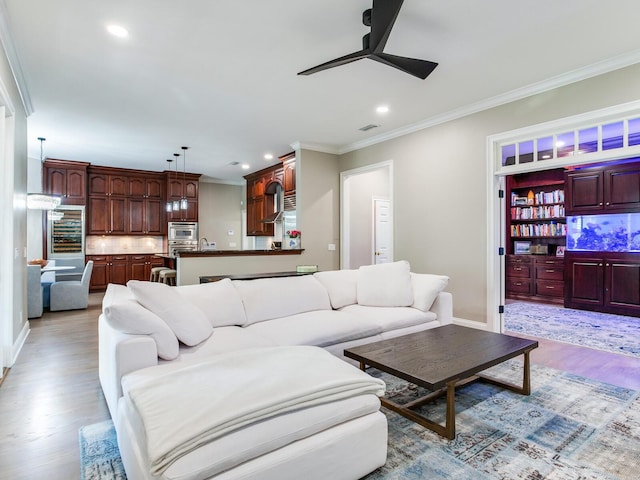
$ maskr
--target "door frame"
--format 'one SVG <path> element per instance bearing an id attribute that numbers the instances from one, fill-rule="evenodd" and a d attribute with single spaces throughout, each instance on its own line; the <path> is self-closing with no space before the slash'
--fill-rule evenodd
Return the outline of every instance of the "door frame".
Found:
<path id="1" fill-rule="evenodd" d="M 389 160 L 364 166 L 349 170 L 340 172 L 340 269 L 350 268 L 350 230 L 351 226 L 350 221 L 350 205 L 348 201 L 350 197 L 350 187 L 349 180 L 356 176 L 382 169 L 387 169 L 388 179 L 388 187 L 390 207 L 393 222 L 395 217 L 394 206 L 394 187 L 393 160 Z M 393 240 L 395 230 L 395 226 L 392 222 L 392 227 L 391 244 L 394 245 Z M 391 256 L 395 256 L 393 252 Z"/>
<path id="2" fill-rule="evenodd" d="M 640 155 L 640 145 L 631 146 L 579 155 L 579 160 L 574 154 L 564 157 L 507 166 L 502 165 L 501 146 L 513 143 L 517 146 L 519 142 L 546 137 L 573 130 L 577 131 L 584 128 L 628 118 L 640 118 L 640 100 L 627 103 L 505 132 L 487 137 L 486 150 L 487 174 L 486 178 L 487 200 L 487 253 L 486 276 L 487 293 L 486 306 L 487 330 L 497 332 L 504 331 L 504 314 L 500 312 L 500 307 L 505 305 L 505 255 L 499 255 L 500 248 L 504 248 L 506 241 L 506 234 L 504 226 L 504 220 L 507 213 L 506 199 L 499 196 L 500 189 L 504 191 L 505 177 L 514 174 L 540 171 L 569 166 L 611 162 Z"/>

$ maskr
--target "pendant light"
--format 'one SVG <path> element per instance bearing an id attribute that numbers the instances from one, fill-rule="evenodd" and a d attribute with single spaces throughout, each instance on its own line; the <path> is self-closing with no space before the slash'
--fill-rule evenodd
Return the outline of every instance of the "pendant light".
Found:
<path id="1" fill-rule="evenodd" d="M 27 196 L 27 209 L 53 210 L 56 209 L 61 203 L 61 197 L 39 193 L 29 193 Z M 43 160 L 43 143 L 47 139 L 43 137 L 37 137 L 38 141 L 40 141 L 40 160 L 42 166 Z"/>
<path id="2" fill-rule="evenodd" d="M 180 201 L 176 200 L 175 199 L 172 203 L 172 210 L 175 211 L 179 211 L 180 209 Z M 175 176 L 176 182 L 178 179 L 178 157 L 181 155 L 177 153 L 174 153 L 174 155 L 176 163 L 176 178 Z"/>
<path id="3" fill-rule="evenodd" d="M 182 194 L 183 194 L 180 202 L 180 206 L 181 210 L 187 210 L 188 206 L 188 203 L 185 192 L 186 188 L 185 174 L 186 170 L 186 151 L 190 148 L 186 146 L 182 146 L 183 154 L 183 177 Z"/>
<path id="4" fill-rule="evenodd" d="M 168 213 L 172 212 L 173 208 L 172 206 L 172 202 L 168 200 L 166 203 L 165 209 Z M 171 165 L 173 161 L 172 159 L 167 159 L 166 161 L 168 162 L 169 168 L 169 180 L 171 179 L 171 175 L 172 171 Z"/>

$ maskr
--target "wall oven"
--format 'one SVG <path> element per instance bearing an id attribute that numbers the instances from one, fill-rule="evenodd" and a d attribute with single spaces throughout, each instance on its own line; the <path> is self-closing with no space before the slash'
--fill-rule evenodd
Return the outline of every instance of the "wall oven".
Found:
<path id="1" fill-rule="evenodd" d="M 168 241 L 193 241 L 198 242 L 198 222 L 168 222 Z"/>

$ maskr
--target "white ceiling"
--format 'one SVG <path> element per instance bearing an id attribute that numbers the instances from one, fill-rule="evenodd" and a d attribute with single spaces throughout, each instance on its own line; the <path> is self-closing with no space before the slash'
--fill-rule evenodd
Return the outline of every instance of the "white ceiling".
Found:
<path id="1" fill-rule="evenodd" d="M 183 145 L 189 146 L 186 170 L 204 174 L 206 178 L 237 182 L 245 172 L 231 162 L 249 163 L 252 172 L 275 162 L 262 159 L 266 151 L 278 156 L 289 152 L 296 142 L 321 150 L 339 153 L 388 137 L 434 118 L 502 95 L 571 72 L 574 78 L 640 61 L 640 36 L 637 32 L 640 4 L 637 0 L 518 0 L 406 0 L 384 51 L 441 63 L 425 81 L 366 59 L 309 76 L 297 76 L 297 72 L 360 49 L 362 36 L 369 30 L 361 22 L 362 11 L 372 6 L 369 0 L 2 0 L 8 34 L 12 39 L 33 111 L 28 120 L 29 156 L 40 158 L 39 136 L 45 137 L 45 157 L 85 161 L 100 165 L 158 170 L 167 168 L 166 160 Z M 131 35 L 124 40 L 111 36 L 104 27 L 112 22 L 126 27 Z M 374 111 L 379 104 L 389 105 L 390 112 L 382 117 Z M 358 130 L 369 123 L 381 126 L 366 133 Z"/>

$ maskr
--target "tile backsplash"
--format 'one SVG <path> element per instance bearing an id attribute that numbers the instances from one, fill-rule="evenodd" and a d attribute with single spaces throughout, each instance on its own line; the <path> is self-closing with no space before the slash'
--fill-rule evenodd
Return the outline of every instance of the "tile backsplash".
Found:
<path id="1" fill-rule="evenodd" d="M 117 254 L 143 254 L 162 253 L 164 249 L 162 236 L 105 236 L 95 235 L 86 237 L 85 245 L 86 255 Z"/>

